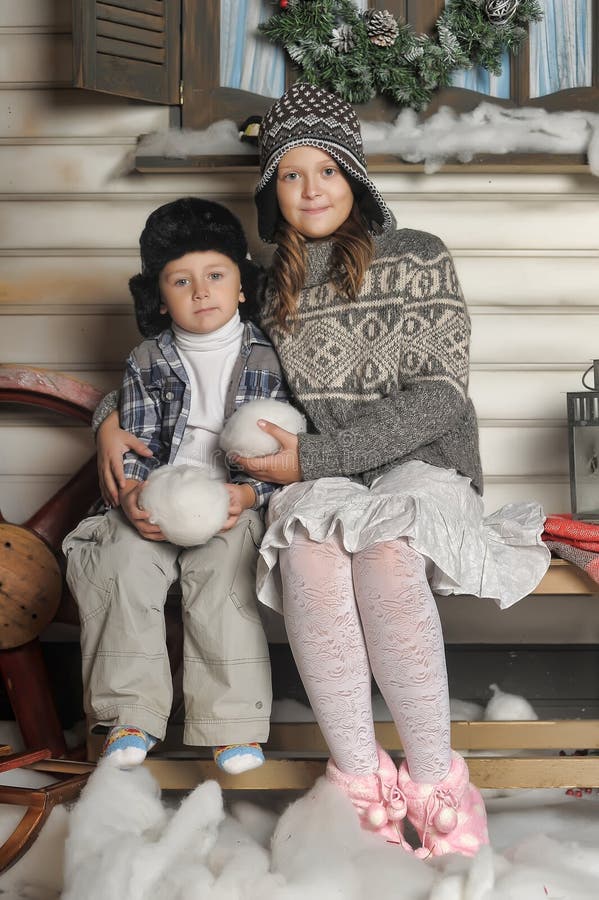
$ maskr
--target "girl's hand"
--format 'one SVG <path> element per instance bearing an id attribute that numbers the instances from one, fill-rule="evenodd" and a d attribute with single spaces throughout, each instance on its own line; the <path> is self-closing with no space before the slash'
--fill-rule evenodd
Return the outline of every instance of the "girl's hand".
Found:
<path id="1" fill-rule="evenodd" d="M 150 457 L 154 454 L 143 442 L 130 433 L 120 428 L 118 412 L 113 410 L 99 427 L 96 435 L 98 474 L 101 494 L 104 501 L 107 505 L 115 507 L 119 505 L 119 491 L 125 487 L 126 482 L 123 466 L 123 456 L 129 449 L 142 457 Z"/>
<path id="2" fill-rule="evenodd" d="M 254 489 L 249 484 L 233 484 L 227 483 L 225 486 L 229 493 L 229 503 L 228 518 L 220 531 L 227 531 L 236 525 L 240 515 L 244 510 L 252 507 L 256 501 L 256 495 Z"/>
<path id="3" fill-rule="evenodd" d="M 144 539 L 155 541 L 167 541 L 158 525 L 150 523 L 150 512 L 139 507 L 139 499 L 145 483 L 131 479 L 125 481 L 125 485 L 119 494 L 122 511 L 134 527 Z"/>
<path id="4" fill-rule="evenodd" d="M 266 432 L 274 437 L 281 444 L 281 450 L 276 453 L 261 457 L 251 458 L 238 456 L 234 458 L 235 462 L 256 479 L 277 484 L 290 484 L 302 480 L 298 449 L 298 436 L 283 429 L 273 423 L 258 419 L 258 425 Z"/>

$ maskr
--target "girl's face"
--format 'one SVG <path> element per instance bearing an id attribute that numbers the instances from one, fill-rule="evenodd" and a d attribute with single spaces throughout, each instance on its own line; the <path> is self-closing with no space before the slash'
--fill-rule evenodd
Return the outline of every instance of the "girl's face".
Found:
<path id="1" fill-rule="evenodd" d="M 162 302 L 160 313 L 168 312 L 175 323 L 187 331 L 199 334 L 208 334 L 225 325 L 234 315 L 244 298 L 241 288 L 239 267 L 230 259 L 217 251 L 194 251 L 167 263 L 159 274 L 159 286 Z"/>
<path id="2" fill-rule="evenodd" d="M 354 198 L 350 185 L 338 164 L 322 149 L 303 145 L 288 151 L 279 162 L 276 185 L 279 208 L 284 219 L 307 239 L 322 239 L 330 236 L 346 221 L 352 209 Z"/>

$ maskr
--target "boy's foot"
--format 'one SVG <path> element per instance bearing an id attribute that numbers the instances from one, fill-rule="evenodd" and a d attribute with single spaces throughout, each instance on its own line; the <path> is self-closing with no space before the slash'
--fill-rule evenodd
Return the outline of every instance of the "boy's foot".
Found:
<path id="1" fill-rule="evenodd" d="M 214 759 L 218 767 L 229 774 L 239 774 L 261 766 L 265 760 L 263 752 L 259 743 L 253 742 L 251 743 L 223 745 L 213 748 Z"/>
<path id="2" fill-rule="evenodd" d="M 141 729 L 133 726 L 114 726 L 108 733 L 101 753 L 100 762 L 104 761 L 108 764 L 123 769 L 134 768 L 143 762 L 148 752 L 156 743 L 157 739 Z"/>

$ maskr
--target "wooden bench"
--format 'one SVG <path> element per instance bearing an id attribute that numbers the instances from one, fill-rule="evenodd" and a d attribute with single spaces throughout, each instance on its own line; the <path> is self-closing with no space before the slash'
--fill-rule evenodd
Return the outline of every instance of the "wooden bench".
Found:
<path id="1" fill-rule="evenodd" d="M 556 719 L 533 721 L 452 721 L 452 746 L 457 750 L 488 754 L 468 757 L 472 780 L 480 787 L 497 789 L 518 788 L 574 788 L 599 787 L 599 755 L 573 755 L 575 750 L 599 751 L 599 720 Z M 208 778 L 217 780 L 224 789 L 247 790 L 307 790 L 323 772 L 328 752 L 318 725 L 313 722 L 273 722 L 266 747 L 267 762 L 261 767 L 243 775 L 229 776 L 221 772 L 210 758 L 197 758 L 191 749 L 188 755 L 168 758 L 159 754 L 148 757 L 146 764 L 165 789 L 189 789 Z M 549 570 L 531 597 L 562 595 L 564 599 L 578 595 L 599 595 L 599 587 L 579 569 L 561 560 L 553 560 Z M 375 724 L 378 741 L 394 756 L 401 756 L 402 744 L 393 723 L 385 721 Z M 101 738 L 92 737 L 88 746 L 89 759 L 97 759 L 102 742 Z"/>

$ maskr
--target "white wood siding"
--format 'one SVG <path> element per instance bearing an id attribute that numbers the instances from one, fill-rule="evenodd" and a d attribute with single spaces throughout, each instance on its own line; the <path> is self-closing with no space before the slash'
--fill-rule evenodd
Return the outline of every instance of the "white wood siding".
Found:
<path id="1" fill-rule="evenodd" d="M 162 203 L 190 192 L 228 203 L 247 225 L 253 253 L 264 260 L 265 249 L 256 237 L 252 196 L 255 172 L 141 176 L 130 171 L 137 135 L 168 126 L 167 109 L 70 89 L 70 0 L 5 0 L 0 11 L 0 360 L 65 371 L 106 389 L 117 384 L 126 351 L 138 340 L 126 283 L 138 267 L 137 240 L 148 212 Z M 479 414 L 488 510 L 514 500 L 537 499 L 550 511 L 569 510 L 565 392 L 579 388 L 581 373 L 599 352 L 599 180 L 587 174 L 475 174 L 466 167 L 461 173 L 373 175 L 401 224 L 438 233 L 452 250 L 471 314 L 473 330 L 471 391 Z M 88 430 L 45 413 L 3 409 L 0 414 L 0 508 L 7 519 L 21 522 L 40 505 L 93 450 Z"/>

